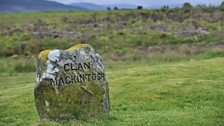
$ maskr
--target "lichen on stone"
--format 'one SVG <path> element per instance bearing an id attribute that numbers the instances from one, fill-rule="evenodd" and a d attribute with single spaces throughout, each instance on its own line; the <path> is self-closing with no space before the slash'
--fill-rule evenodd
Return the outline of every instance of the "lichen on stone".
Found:
<path id="1" fill-rule="evenodd" d="M 77 44 L 77 45 L 70 47 L 72 48 L 67 49 L 67 51 L 73 51 L 77 49 L 89 46 L 91 45 L 85 44 Z"/>
<path id="2" fill-rule="evenodd" d="M 36 86 L 34 92 L 37 109 L 41 119 L 65 120 L 72 119 L 87 119 L 91 117 L 96 117 L 104 115 L 109 112 L 109 91 L 107 79 L 102 58 L 100 56 L 90 45 L 86 44 L 80 44 L 70 48 L 67 50 L 48 50 L 41 52 L 38 58 L 38 67 L 36 81 Z M 84 68 L 83 64 L 85 64 L 89 67 Z"/>
<path id="3" fill-rule="evenodd" d="M 38 57 L 40 59 L 41 59 L 42 62 L 46 62 L 48 58 L 48 54 L 53 50 L 45 50 L 41 52 L 40 53 Z"/>

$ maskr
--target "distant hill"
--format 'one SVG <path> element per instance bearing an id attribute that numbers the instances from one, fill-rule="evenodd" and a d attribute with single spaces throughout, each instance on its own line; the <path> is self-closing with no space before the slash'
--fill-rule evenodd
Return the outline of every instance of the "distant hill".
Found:
<path id="1" fill-rule="evenodd" d="M 73 6 L 77 6 L 88 9 L 89 10 L 106 10 L 108 6 L 109 7 L 112 9 L 115 7 L 118 7 L 120 9 L 133 9 L 137 8 L 137 5 L 129 4 L 114 4 L 108 5 L 106 4 L 102 5 L 96 4 L 85 2 L 82 2 L 78 3 L 73 3 L 69 5 Z"/>
<path id="2" fill-rule="evenodd" d="M 77 6 L 71 6 L 62 4 L 57 2 L 42 0 L 0 0 L 0 13 L 16 13 L 27 12 L 44 11 L 65 11 L 72 10 L 70 11 L 77 10 L 85 10 L 87 9 Z"/>
<path id="3" fill-rule="evenodd" d="M 89 10 L 106 10 L 107 8 L 107 6 L 95 4 L 86 2 L 83 2 L 79 3 L 73 3 L 69 5 L 73 6 L 77 6 L 88 9 Z"/>

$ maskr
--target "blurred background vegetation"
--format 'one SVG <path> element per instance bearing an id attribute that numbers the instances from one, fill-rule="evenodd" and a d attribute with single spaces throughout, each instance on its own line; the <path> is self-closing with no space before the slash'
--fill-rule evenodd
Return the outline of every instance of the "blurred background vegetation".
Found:
<path id="1" fill-rule="evenodd" d="M 0 14 L 1 19 L 0 22 L 0 61 L 1 65 L 0 70 L 1 73 L 14 72 L 28 72 L 35 71 L 36 59 L 39 52 L 46 49 L 66 49 L 78 43 L 87 43 L 92 45 L 103 57 L 107 61 L 108 65 L 112 67 L 114 62 L 125 61 L 145 61 L 149 63 L 155 63 L 168 62 L 182 60 L 188 60 L 194 58 L 210 58 L 224 56 L 224 41 L 223 37 L 224 33 L 224 7 L 200 6 L 193 8 L 189 3 L 185 3 L 182 8 L 176 8 L 170 9 L 166 6 L 160 9 L 154 10 L 117 10 L 89 12 L 43 12 L 12 14 Z"/>

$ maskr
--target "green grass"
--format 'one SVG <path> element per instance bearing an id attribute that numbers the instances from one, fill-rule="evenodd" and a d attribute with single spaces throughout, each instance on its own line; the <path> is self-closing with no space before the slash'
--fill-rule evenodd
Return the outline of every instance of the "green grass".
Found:
<path id="1" fill-rule="evenodd" d="M 4 126 L 9 125 L 51 125 L 55 126 L 60 125 L 97 125 L 147 125 L 156 126 L 166 125 L 187 126 L 196 126 L 200 125 L 207 126 L 224 126 L 224 120 L 224 58 L 212 58 L 214 59 L 194 60 L 184 61 L 167 63 L 155 65 L 150 65 L 146 62 L 131 62 L 127 64 L 115 64 L 114 67 L 107 68 L 107 73 L 109 82 L 110 94 L 111 108 L 109 116 L 103 119 L 93 119 L 86 121 L 72 120 L 68 122 L 54 122 L 50 121 L 44 122 L 40 122 L 35 106 L 33 90 L 35 85 L 35 73 L 18 74 L 20 73 L 10 76 L 0 76 L 0 125 Z"/>

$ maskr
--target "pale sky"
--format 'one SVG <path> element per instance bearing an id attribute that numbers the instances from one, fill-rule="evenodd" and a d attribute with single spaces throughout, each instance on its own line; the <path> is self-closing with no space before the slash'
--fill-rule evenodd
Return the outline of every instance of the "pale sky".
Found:
<path id="1" fill-rule="evenodd" d="M 164 5 L 177 4 L 181 4 L 185 2 L 189 2 L 193 5 L 201 4 L 205 4 L 209 5 L 207 4 L 216 5 L 220 5 L 222 1 L 224 1 L 224 0 L 166 0 L 167 1 L 163 0 L 52 0 L 50 1 L 55 1 L 60 2 L 65 4 L 81 2 L 86 2 L 98 4 L 131 4 L 147 6 L 155 5 L 159 5 L 164 4 Z"/>

